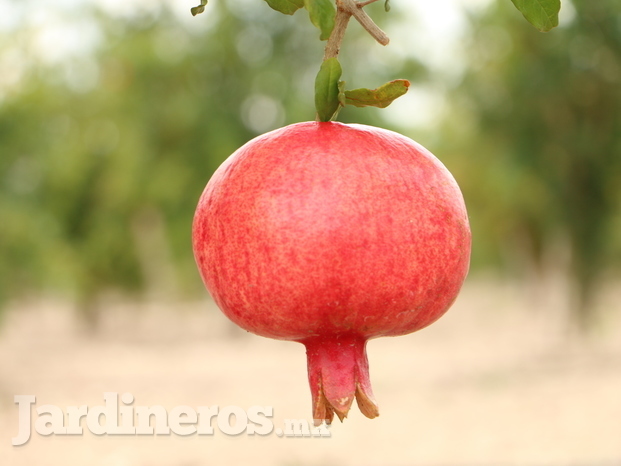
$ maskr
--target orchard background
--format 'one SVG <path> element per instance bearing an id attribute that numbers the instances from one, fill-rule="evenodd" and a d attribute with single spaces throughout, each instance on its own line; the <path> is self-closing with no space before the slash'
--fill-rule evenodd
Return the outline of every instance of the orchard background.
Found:
<path id="1" fill-rule="evenodd" d="M 103 391 L 131 391 L 140 405 L 273 405 L 278 419 L 306 417 L 308 410 L 303 348 L 248 336 L 229 325 L 206 296 L 190 248 L 191 219 L 204 184 L 221 161 L 250 138 L 274 128 L 314 118 L 313 83 L 324 48 L 304 12 L 284 17 L 259 0 L 212 0 L 200 17 L 188 14 L 195 1 L 54 0 L 47 2 L 0 0 L 0 457 L 10 464 L 39 464 L 44 457 L 54 464 L 222 464 L 232 460 L 268 464 L 388 464 L 445 465 L 498 464 L 618 464 L 621 459 L 621 288 L 621 6 L 617 0 L 563 0 L 559 27 L 543 35 L 526 22 L 509 0 L 393 0 L 388 14 L 380 1 L 365 8 L 392 40 L 386 48 L 375 43 L 356 23 L 349 27 L 340 57 L 348 85 L 373 87 L 396 77 L 410 79 L 410 91 L 385 110 L 344 108 L 338 119 L 390 128 L 423 143 L 447 165 L 461 186 L 469 211 L 474 241 L 471 274 L 454 308 L 434 326 L 402 339 L 371 342 L 370 363 L 382 416 L 370 422 L 355 414 L 342 425 L 334 425 L 332 439 L 280 439 L 276 437 L 155 438 L 35 437 L 24 447 L 8 449 L 17 424 L 13 394 L 37 394 L 39 403 L 100 405 Z M 399 359 L 412 369 L 405 373 L 391 362 Z"/>

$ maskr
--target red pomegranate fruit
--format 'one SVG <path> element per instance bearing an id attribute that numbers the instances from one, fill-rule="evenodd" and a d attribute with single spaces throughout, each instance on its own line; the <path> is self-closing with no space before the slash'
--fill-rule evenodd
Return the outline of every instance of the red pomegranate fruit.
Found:
<path id="1" fill-rule="evenodd" d="M 465 206 L 459 187 L 445 166 L 422 146 L 397 133 L 373 127 L 332 122 L 305 122 L 284 127 L 253 139 L 230 156 L 213 175 L 199 200 L 193 224 L 193 245 L 196 261 L 206 287 L 224 314 L 242 328 L 264 337 L 301 342 L 306 348 L 315 423 L 331 422 L 335 413 L 343 421 L 355 399 L 365 416 L 373 418 L 379 414 L 369 380 L 366 343 L 370 338 L 404 335 L 428 326 L 444 314 L 456 298 L 469 269 L 471 235 Z"/>

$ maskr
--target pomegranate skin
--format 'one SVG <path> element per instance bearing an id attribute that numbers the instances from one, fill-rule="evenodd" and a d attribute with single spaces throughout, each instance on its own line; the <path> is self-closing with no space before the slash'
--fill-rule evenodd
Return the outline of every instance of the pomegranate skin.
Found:
<path id="1" fill-rule="evenodd" d="M 331 423 L 336 413 L 341 422 L 347 415 L 355 398 L 363 414 L 372 419 L 380 414 L 370 384 L 366 342 L 374 337 L 403 335 L 425 327 L 444 314 L 456 298 L 469 269 L 471 235 L 463 197 L 452 175 L 431 153 L 413 141 L 394 132 L 361 125 L 347 125 L 331 122 L 309 122 L 291 125 L 253 139 L 230 156 L 213 175 L 200 198 L 193 223 L 193 245 L 196 261 L 205 285 L 222 311 L 240 327 L 262 336 L 301 342 L 306 346 L 309 378 L 315 424 Z"/>
<path id="2" fill-rule="evenodd" d="M 200 199 L 193 223 L 193 244 L 196 261 L 206 287 L 222 311 L 234 322 L 248 331 L 270 338 L 300 341 L 316 336 L 354 334 L 368 338 L 408 334 L 429 325 L 445 313 L 457 296 L 469 268 L 471 237 L 465 205 L 457 183 L 441 162 L 422 146 L 397 133 L 373 127 L 335 123 L 306 122 L 288 126 L 257 137 L 233 153 L 212 176 Z"/>

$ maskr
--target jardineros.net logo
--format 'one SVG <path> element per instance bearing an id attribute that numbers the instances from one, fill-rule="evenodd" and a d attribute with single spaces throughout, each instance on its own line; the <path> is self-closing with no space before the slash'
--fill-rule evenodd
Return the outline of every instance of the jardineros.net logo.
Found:
<path id="1" fill-rule="evenodd" d="M 119 398 L 118 392 L 104 392 L 104 405 L 89 407 L 85 405 L 62 408 L 49 404 L 36 406 L 36 397 L 32 395 L 16 395 L 13 400 L 18 406 L 19 423 L 17 436 L 12 438 L 12 445 L 17 446 L 23 445 L 29 441 L 33 431 L 42 436 L 57 435 L 82 435 L 86 429 L 95 435 L 168 435 L 172 433 L 180 436 L 201 435 L 213 435 L 217 431 L 227 435 L 269 435 L 273 433 L 280 437 L 331 437 L 330 432 L 325 424 L 315 427 L 304 419 L 285 419 L 282 427 L 274 427 L 273 418 L 273 406 L 252 406 L 246 409 L 236 406 L 200 406 L 195 408 L 185 405 L 177 406 L 169 410 L 160 405 L 148 406 L 134 406 L 134 396 L 130 393 L 125 393 Z M 37 415 L 32 425 L 33 410 Z"/>

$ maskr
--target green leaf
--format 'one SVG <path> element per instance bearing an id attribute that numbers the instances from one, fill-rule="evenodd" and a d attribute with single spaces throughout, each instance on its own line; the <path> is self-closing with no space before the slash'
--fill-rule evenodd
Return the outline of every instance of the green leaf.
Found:
<path id="1" fill-rule="evenodd" d="M 315 104 L 319 120 L 325 122 L 329 121 L 334 117 L 340 109 L 339 96 L 339 80 L 342 74 L 342 69 L 340 64 L 336 58 L 330 58 L 323 62 L 317 75 L 315 82 Z"/>
<path id="2" fill-rule="evenodd" d="M 311 22 L 321 31 L 320 36 L 320 40 L 327 40 L 329 37 L 334 27 L 335 22 L 336 10 L 332 0 L 304 0 L 304 7 L 308 10 Z"/>
<path id="3" fill-rule="evenodd" d="M 275 10 L 288 15 L 292 15 L 299 9 L 304 7 L 304 0 L 265 0 L 271 8 Z"/>
<path id="4" fill-rule="evenodd" d="M 541 32 L 547 32 L 558 25 L 558 16 L 561 6 L 560 0 L 512 0 L 513 3 L 526 19 Z"/>
<path id="5" fill-rule="evenodd" d="M 200 0 L 200 5 L 196 7 L 191 8 L 191 13 L 194 17 L 195 16 L 205 11 L 205 6 L 207 5 L 208 1 L 209 0 Z"/>
<path id="6" fill-rule="evenodd" d="M 409 80 L 399 79 L 389 82 L 373 90 L 362 88 L 349 91 L 345 91 L 346 103 L 358 107 L 374 106 L 375 107 L 384 108 L 391 104 L 395 99 L 405 94 L 410 86 Z"/>
<path id="7" fill-rule="evenodd" d="M 389 12 L 391 8 L 390 1 L 391 0 L 385 0 L 384 8 L 386 12 Z"/>

